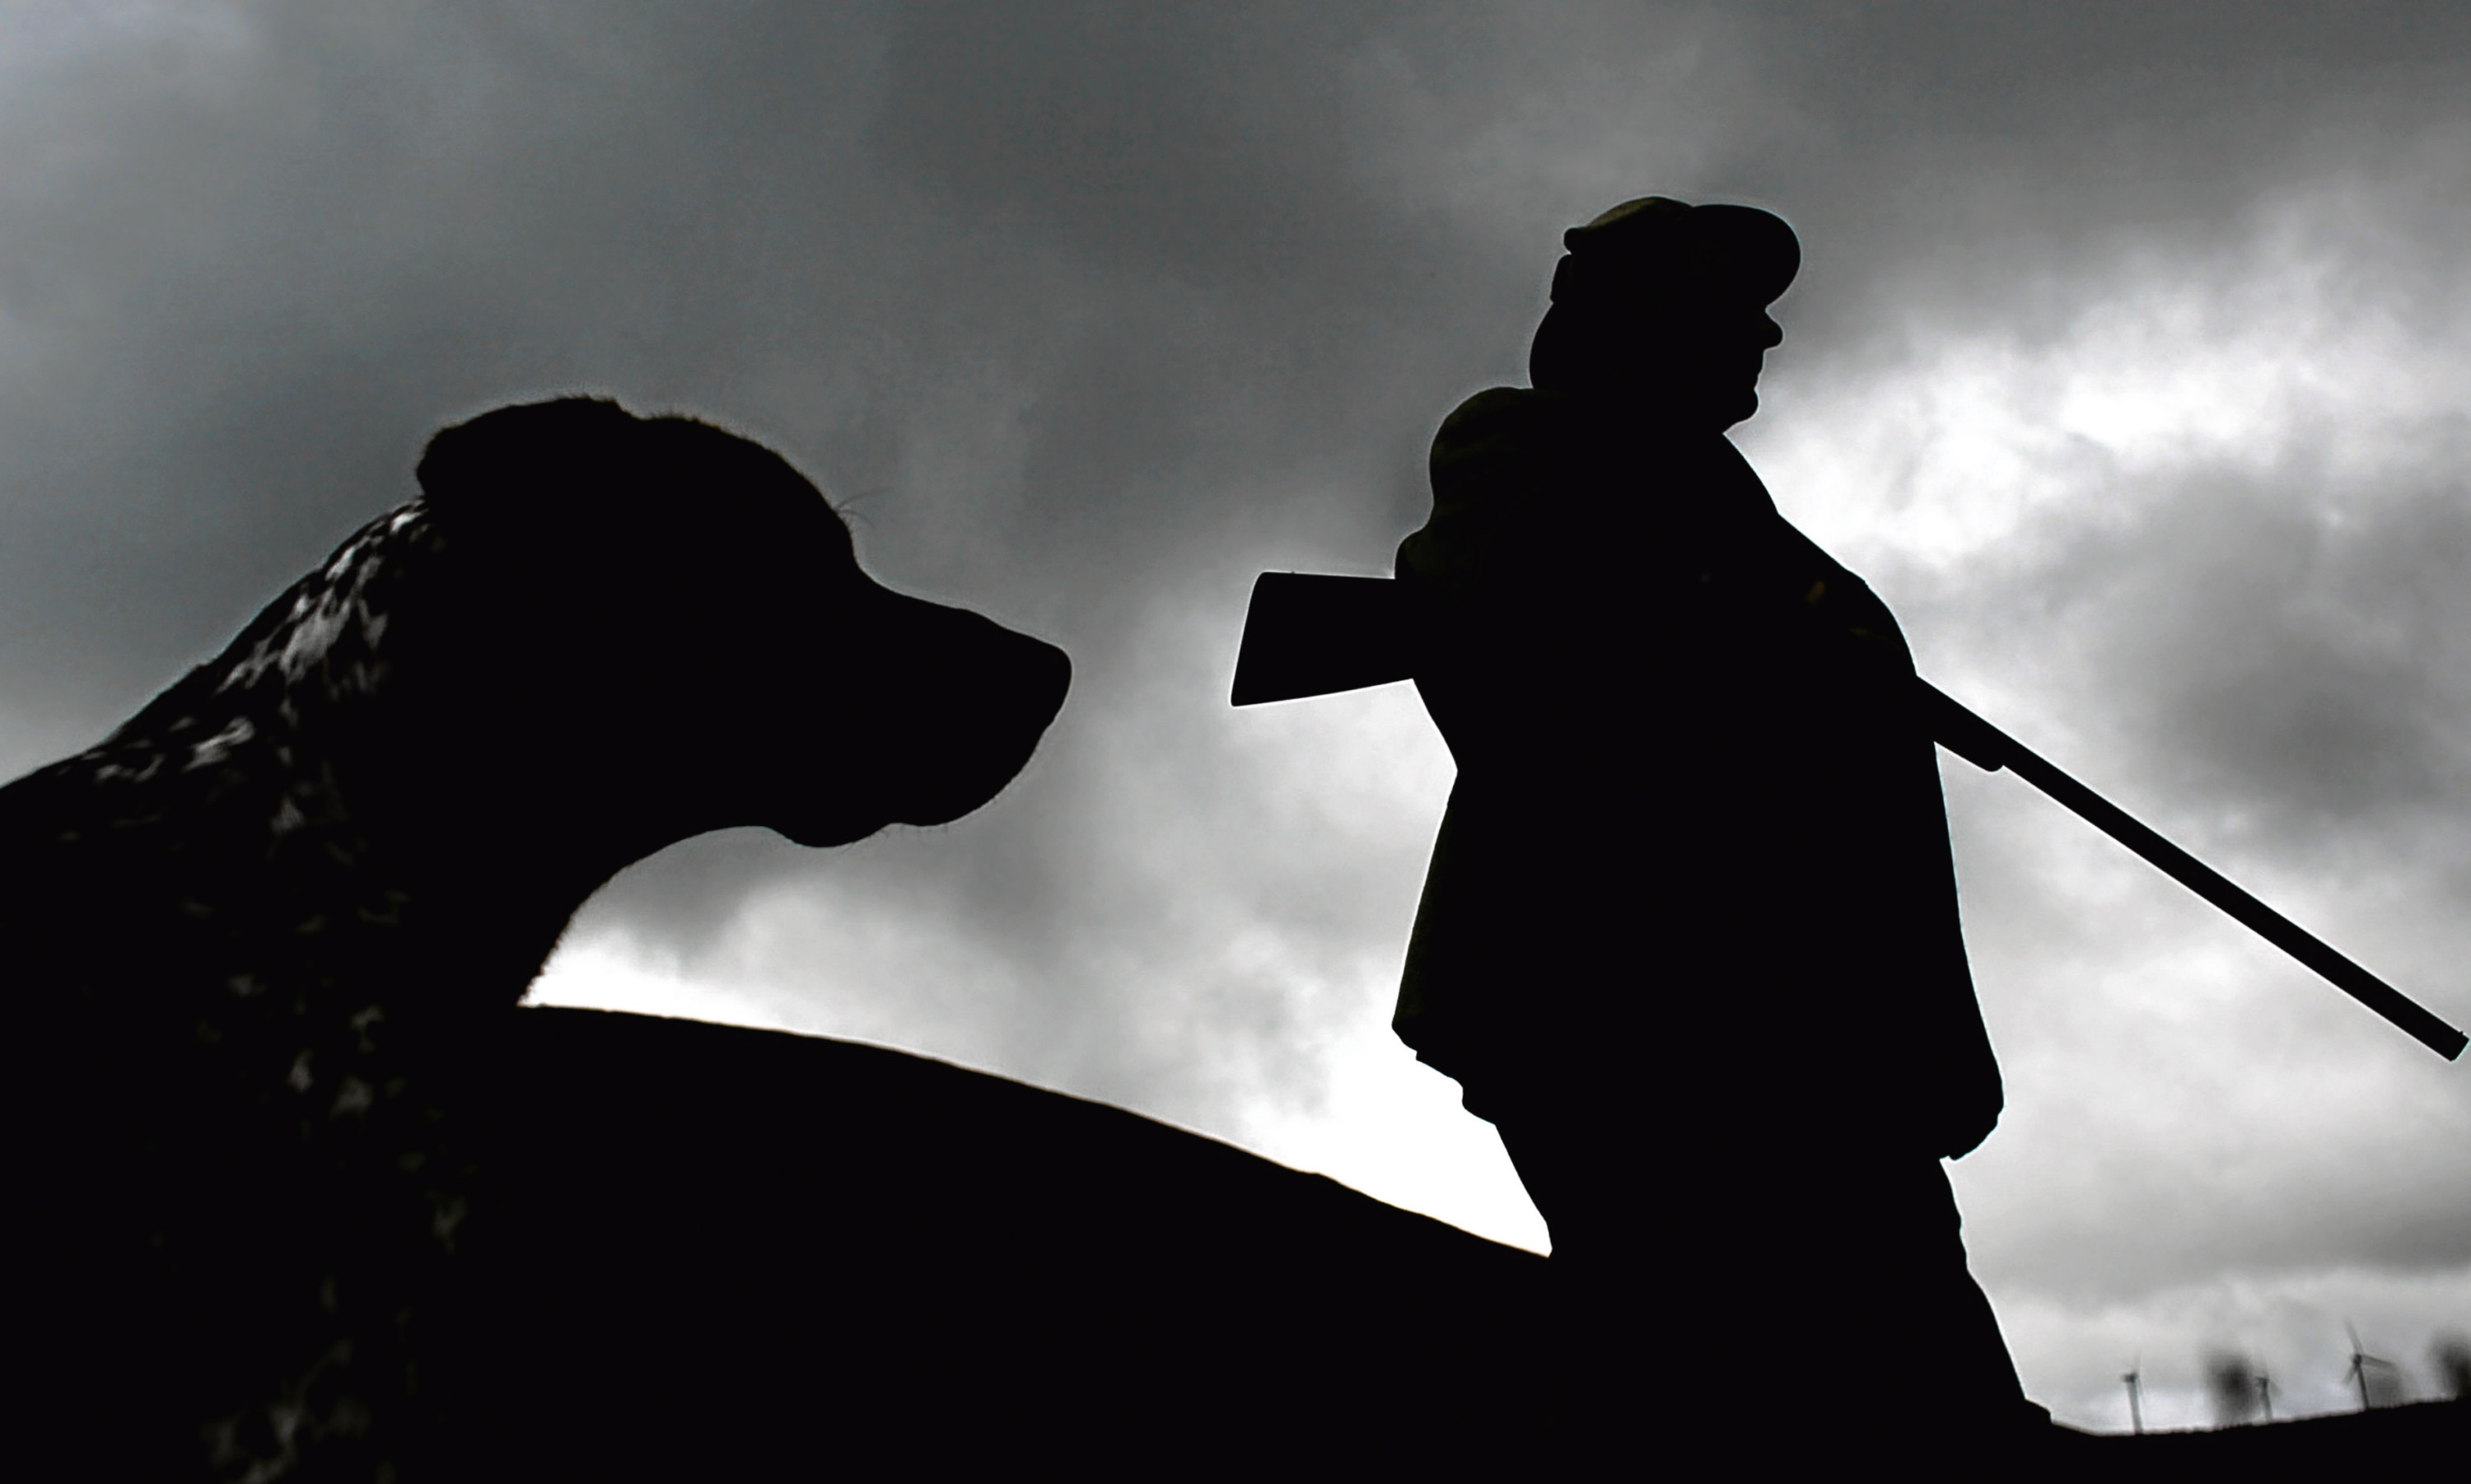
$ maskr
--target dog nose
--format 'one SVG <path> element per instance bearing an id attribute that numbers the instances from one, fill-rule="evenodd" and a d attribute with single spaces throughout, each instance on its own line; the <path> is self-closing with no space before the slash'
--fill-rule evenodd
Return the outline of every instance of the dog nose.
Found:
<path id="1" fill-rule="evenodd" d="M 880 739 L 894 819 L 915 825 L 946 824 L 977 809 L 999 793 L 1026 764 L 1067 697 L 1071 665 L 1064 650 L 967 611 L 901 597 L 891 610 L 907 642 L 894 646 L 888 713 L 898 718 Z"/>
<path id="2" fill-rule="evenodd" d="M 1007 629 L 1000 630 L 1012 651 L 999 664 L 1004 678 L 999 686 L 1009 693 L 1003 709 L 1022 718 L 1041 735 L 1059 712 L 1070 689 L 1071 668 L 1069 655 L 1059 647 Z"/>
<path id="3" fill-rule="evenodd" d="M 1061 648 L 979 619 L 987 631 L 972 675 L 953 693 L 953 698 L 976 717 L 960 721 L 960 727 L 977 731 L 988 764 L 1000 769 L 1000 776 L 986 788 L 990 796 L 1024 766 L 1065 701 L 1071 684 L 1071 659 Z"/>

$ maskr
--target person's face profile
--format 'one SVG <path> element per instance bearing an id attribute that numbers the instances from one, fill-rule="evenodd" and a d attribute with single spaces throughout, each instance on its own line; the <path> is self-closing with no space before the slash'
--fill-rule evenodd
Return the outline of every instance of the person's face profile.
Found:
<path id="1" fill-rule="evenodd" d="M 1621 338 L 1637 348 L 1633 377 L 1637 390 L 1695 415 L 1691 419 L 1729 427 L 1751 416 L 1757 409 L 1756 386 L 1767 351 L 1781 343 L 1784 333 L 1763 304 L 1746 298 L 1701 293 L 1638 303 L 1631 333 Z"/>

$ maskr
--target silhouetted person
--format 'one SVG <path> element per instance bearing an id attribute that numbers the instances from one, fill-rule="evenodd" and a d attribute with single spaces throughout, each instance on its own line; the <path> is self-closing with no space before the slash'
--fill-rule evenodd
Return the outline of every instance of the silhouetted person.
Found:
<path id="1" fill-rule="evenodd" d="M 1531 354 L 1533 389 L 1482 391 L 1445 420 L 1431 453 L 1434 515 L 1400 548 L 1398 575 L 1428 606 L 1439 639 L 1418 684 L 1460 767 L 1414 930 L 1396 1026 L 1423 1059 L 1462 1082 L 1469 1109 L 1494 1121 L 1550 1229 L 1566 1302 L 1560 1408 L 1566 1434 L 1592 1448 L 1655 1453 L 1661 1438 L 1705 1449 L 1712 1427 L 1754 1449 L 1895 1446 L 2025 1427 L 2046 1416 L 2025 1402 L 1989 1307 L 1968 1275 L 1942 1159 L 1970 1151 L 1997 1121 L 2002 1091 L 1966 967 L 1933 743 L 1898 689 L 1913 664 L 1893 618 L 1866 585 L 1785 522 L 1724 430 L 1754 412 L 1761 356 L 1783 337 L 1766 312 L 1800 266 L 1792 230 L 1763 211 L 1644 198 L 1571 231 Z M 1790 1387 L 1818 1354 L 1821 1394 Z"/>

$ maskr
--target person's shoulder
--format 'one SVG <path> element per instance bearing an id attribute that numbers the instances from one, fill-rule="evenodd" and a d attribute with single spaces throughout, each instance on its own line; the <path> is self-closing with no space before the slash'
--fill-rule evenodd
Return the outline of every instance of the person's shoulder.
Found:
<path id="1" fill-rule="evenodd" d="M 1549 428 L 1568 422 L 1577 412 L 1577 398 L 1568 393 L 1528 388 L 1495 387 L 1477 392 L 1458 405 L 1443 421 L 1435 443 L 1481 439 L 1525 430 Z"/>
<path id="2" fill-rule="evenodd" d="M 1430 466 L 1437 493 L 1470 492 L 1469 483 L 1487 484 L 1523 470 L 1530 475 L 1541 473 L 1542 464 L 1565 451 L 1580 410 L 1567 393 L 1504 387 L 1480 391 L 1460 404 L 1443 422 L 1432 444 Z"/>

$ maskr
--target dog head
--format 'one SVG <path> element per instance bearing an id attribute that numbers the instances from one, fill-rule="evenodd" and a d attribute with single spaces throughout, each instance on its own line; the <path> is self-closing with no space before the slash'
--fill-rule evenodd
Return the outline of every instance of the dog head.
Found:
<path id="1" fill-rule="evenodd" d="M 687 417 L 636 418 L 609 401 L 577 398 L 502 409 L 438 433 L 417 473 L 454 583 L 454 622 L 432 625 L 426 642 L 454 651 L 424 670 L 450 695 L 399 712 L 425 720 L 425 735 L 400 737 L 437 761 L 479 758 L 489 777 L 441 781 L 492 800 L 551 798 L 628 836 L 624 849 L 640 854 L 701 830 L 756 823 L 808 845 L 844 844 L 894 823 L 940 825 L 976 810 L 1016 776 L 1063 701 L 1071 672 L 1063 651 L 968 612 L 892 592 L 859 570 L 847 527 L 815 487 L 769 449 Z"/>

